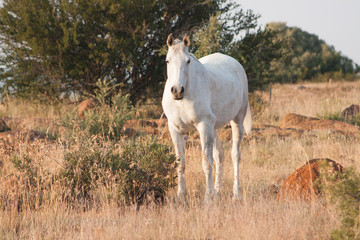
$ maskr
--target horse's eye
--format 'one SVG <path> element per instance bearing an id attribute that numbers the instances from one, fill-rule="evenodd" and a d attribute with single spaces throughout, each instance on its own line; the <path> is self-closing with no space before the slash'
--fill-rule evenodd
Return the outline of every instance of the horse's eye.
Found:
<path id="1" fill-rule="evenodd" d="M 190 63 L 190 59 L 188 59 L 187 62 L 188 65 Z"/>
<path id="2" fill-rule="evenodd" d="M 164 61 L 168 64 L 170 62 L 167 60 Z"/>

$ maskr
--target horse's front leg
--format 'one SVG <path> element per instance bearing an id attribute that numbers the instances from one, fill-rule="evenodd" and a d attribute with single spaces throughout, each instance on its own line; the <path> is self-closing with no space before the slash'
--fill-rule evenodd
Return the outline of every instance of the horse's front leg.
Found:
<path id="1" fill-rule="evenodd" d="M 177 197 L 179 201 L 185 201 L 186 195 L 185 173 L 185 146 L 184 135 L 180 133 L 169 123 L 170 124 L 168 124 L 171 137 L 174 144 L 176 156 L 177 156 L 178 168 L 177 166 L 178 178 L 178 186 Z"/>
<path id="2" fill-rule="evenodd" d="M 200 135 L 200 137 L 202 148 L 202 165 L 206 180 L 206 188 L 205 197 L 204 201 L 207 202 L 212 199 L 214 190 L 213 183 L 212 171 L 213 163 L 213 154 L 214 132 L 214 125 L 215 124 L 211 123 L 202 122 L 197 125 L 197 129 Z"/>

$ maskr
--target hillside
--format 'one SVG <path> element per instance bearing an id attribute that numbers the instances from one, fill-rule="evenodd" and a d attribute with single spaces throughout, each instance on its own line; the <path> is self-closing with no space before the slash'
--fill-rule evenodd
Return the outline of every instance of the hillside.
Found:
<path id="1" fill-rule="evenodd" d="M 355 73 L 360 72 L 360 67 L 350 59 L 343 55 L 332 46 L 328 45 L 325 41 L 320 39 L 317 35 L 309 33 L 297 27 L 290 27 L 283 23 L 273 23 L 275 22 L 267 24 L 266 28 L 268 29 L 278 31 L 278 39 L 279 39 L 285 42 L 284 53 L 287 55 L 285 60 L 272 62 L 272 71 L 274 71 L 274 82 L 297 82 L 304 79 L 311 80 L 317 79 L 315 80 L 341 79 L 345 77 L 353 78 Z"/>

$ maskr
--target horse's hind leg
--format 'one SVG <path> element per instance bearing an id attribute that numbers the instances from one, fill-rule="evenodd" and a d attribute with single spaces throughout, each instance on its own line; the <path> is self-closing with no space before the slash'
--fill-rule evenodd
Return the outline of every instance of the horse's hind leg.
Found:
<path id="1" fill-rule="evenodd" d="M 213 156 L 216 166 L 215 185 L 214 187 L 216 194 L 220 195 L 220 190 L 222 189 L 223 185 L 223 170 L 224 154 L 224 150 L 220 139 L 218 135 L 217 131 L 215 131 L 214 134 Z"/>
<path id="2" fill-rule="evenodd" d="M 241 199 L 240 185 L 239 180 L 239 166 L 241 157 L 240 144 L 241 140 L 243 136 L 243 119 L 245 114 L 241 114 L 239 113 L 235 118 L 235 119 L 230 122 L 232 129 L 232 135 L 233 143 L 231 155 L 232 155 L 232 159 L 234 167 L 234 177 L 233 194 L 233 198 L 236 199 Z"/>

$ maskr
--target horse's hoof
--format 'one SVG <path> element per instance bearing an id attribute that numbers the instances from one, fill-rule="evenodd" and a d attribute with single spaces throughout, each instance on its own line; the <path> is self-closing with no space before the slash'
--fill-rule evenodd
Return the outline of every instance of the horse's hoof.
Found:
<path id="1" fill-rule="evenodd" d="M 241 195 L 240 194 L 238 195 L 234 195 L 232 198 L 233 201 L 236 202 L 241 202 L 243 199 Z"/>
<path id="2" fill-rule="evenodd" d="M 186 202 L 186 194 L 182 194 L 184 193 L 180 194 L 177 194 L 176 202 L 178 203 L 185 204 Z"/>

